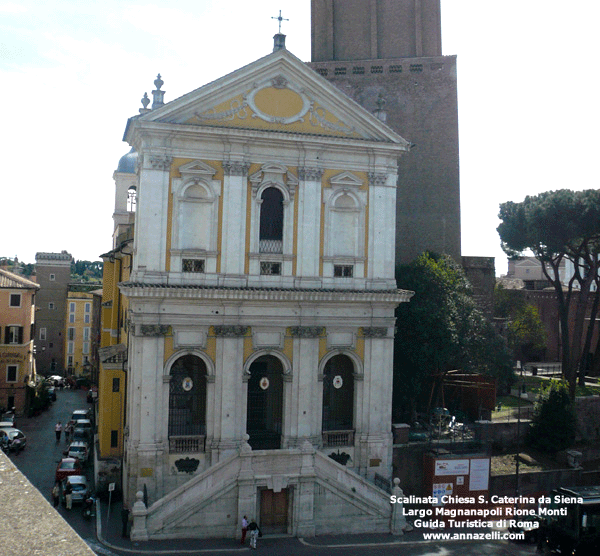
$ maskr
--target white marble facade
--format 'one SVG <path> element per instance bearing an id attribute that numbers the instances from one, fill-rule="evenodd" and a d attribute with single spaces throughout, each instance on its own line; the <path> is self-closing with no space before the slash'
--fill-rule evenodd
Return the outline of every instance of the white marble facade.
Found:
<path id="1" fill-rule="evenodd" d="M 373 478 L 391 481 L 391 409 L 394 308 L 411 297 L 409 292 L 397 291 L 394 276 L 396 181 L 399 156 L 408 150 L 408 143 L 283 49 L 223 78 L 129 121 L 125 138 L 139 153 L 133 268 L 130 279 L 119 287 L 127 299 L 129 336 L 127 433 L 124 490 L 130 505 L 145 488 L 149 505 L 136 501 L 134 535 L 138 539 L 183 536 L 235 536 L 243 513 L 265 521 L 272 518 L 265 504 L 284 504 L 285 516 L 272 526 L 290 534 L 311 535 L 334 531 L 351 516 L 356 530 L 389 530 L 390 508 Z M 256 84 L 250 94 L 246 93 L 252 83 L 262 85 L 272 99 L 283 88 L 288 98 L 302 98 L 298 114 L 269 115 Z M 281 204 L 279 228 L 263 223 L 268 194 Z M 219 108 L 230 99 L 232 108 L 222 117 Z M 345 460 L 339 463 L 325 456 L 340 452 Z"/>

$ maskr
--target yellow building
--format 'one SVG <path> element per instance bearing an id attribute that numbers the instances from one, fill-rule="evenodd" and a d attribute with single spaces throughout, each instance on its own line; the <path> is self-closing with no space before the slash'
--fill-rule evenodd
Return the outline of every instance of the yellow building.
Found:
<path id="1" fill-rule="evenodd" d="M 135 211 L 135 166 L 138 155 L 133 151 L 122 157 L 113 176 L 116 186 L 115 211 L 113 215 L 114 224 L 113 249 L 102 256 L 103 262 L 103 288 L 101 308 L 101 326 L 99 356 L 100 367 L 98 389 L 98 456 L 100 460 L 123 456 L 123 432 L 125 425 L 127 335 L 127 316 L 128 301 L 120 294 L 118 283 L 129 279 L 132 260 L 131 254 Z"/>
<path id="2" fill-rule="evenodd" d="M 0 410 L 11 410 L 14 406 L 16 414 L 22 414 L 26 411 L 28 403 L 28 385 L 32 391 L 35 384 L 34 342 L 35 295 L 40 287 L 37 283 L 0 268 Z"/>
<path id="3" fill-rule="evenodd" d="M 68 375 L 74 378 L 89 377 L 91 370 L 92 347 L 93 337 L 93 293 L 75 291 L 70 286 L 67 296 L 67 306 L 65 330 L 65 366 Z"/>

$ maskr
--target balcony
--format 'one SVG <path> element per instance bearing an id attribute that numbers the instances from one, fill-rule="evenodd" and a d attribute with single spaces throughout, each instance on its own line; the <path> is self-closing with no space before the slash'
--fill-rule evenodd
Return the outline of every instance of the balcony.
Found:
<path id="1" fill-rule="evenodd" d="M 264 239 L 259 240 L 259 253 L 282 254 L 283 252 L 283 240 Z"/>
<path id="2" fill-rule="evenodd" d="M 331 448 L 332 447 L 346 447 L 354 445 L 354 430 L 335 430 L 333 431 L 323 431 L 322 434 L 323 447 Z"/>
<path id="3" fill-rule="evenodd" d="M 169 436 L 169 453 L 201 453 L 205 452 L 205 447 L 206 435 L 200 435 L 196 436 Z"/>

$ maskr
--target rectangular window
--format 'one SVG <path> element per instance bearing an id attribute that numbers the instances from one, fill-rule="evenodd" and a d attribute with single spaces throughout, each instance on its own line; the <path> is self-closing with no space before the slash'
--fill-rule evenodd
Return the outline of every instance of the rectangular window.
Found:
<path id="1" fill-rule="evenodd" d="M 18 370 L 18 366 L 14 365 L 8 365 L 7 368 L 7 376 L 6 381 L 9 382 L 17 382 Z"/>
<path id="2" fill-rule="evenodd" d="M 83 330 L 83 340 L 85 341 L 89 341 L 90 337 L 90 329 L 89 327 L 85 327 Z"/>
<path id="3" fill-rule="evenodd" d="M 70 341 L 74 341 L 75 339 L 75 328 L 71 327 L 69 327 L 68 330 L 68 340 Z"/>
<path id="4" fill-rule="evenodd" d="M 20 307 L 21 305 L 21 294 L 10 294 L 10 299 L 9 303 L 10 307 Z"/>
<path id="5" fill-rule="evenodd" d="M 112 385 L 112 391 L 115 392 L 119 392 L 120 388 L 120 378 L 116 377 L 117 378 L 113 378 Z"/>
<path id="6" fill-rule="evenodd" d="M 281 263 L 277 262 L 270 262 L 260 261 L 260 275 L 281 275 Z"/>
<path id="7" fill-rule="evenodd" d="M 67 358 L 67 365 L 68 367 L 72 367 L 74 363 L 74 359 L 73 355 L 69 355 Z"/>
<path id="8" fill-rule="evenodd" d="M 46 340 L 46 336 L 47 330 L 44 326 L 44 328 L 40 328 L 40 333 L 39 338 L 41 341 L 45 341 Z"/>
<path id="9" fill-rule="evenodd" d="M 112 430 L 111 433 L 111 448 L 117 448 L 118 446 L 118 431 L 116 430 Z"/>
<path id="10" fill-rule="evenodd" d="M 82 353 L 87 354 L 89 354 L 90 348 L 90 343 L 88 342 L 83 342 Z"/>
<path id="11" fill-rule="evenodd" d="M 69 323 L 74 323 L 75 321 L 75 315 L 74 313 L 70 313 L 69 316 Z"/>
<path id="12" fill-rule="evenodd" d="M 23 344 L 23 327 L 19 326 L 7 326 L 5 329 L 5 344 Z"/>
<path id="13" fill-rule="evenodd" d="M 90 322 L 90 316 L 89 314 L 85 314 L 84 317 L 84 322 L 85 324 L 89 324 Z"/>
<path id="14" fill-rule="evenodd" d="M 49 302 L 48 304 L 48 308 L 49 310 L 53 310 L 55 309 L 55 305 L 54 302 Z"/>
<path id="15" fill-rule="evenodd" d="M 182 272 L 201 273 L 205 272 L 205 259 L 182 259 Z"/>
<path id="16" fill-rule="evenodd" d="M 75 311 L 76 304 L 73 302 L 72 301 L 69 305 L 69 311 L 70 313 L 74 313 Z"/>
<path id="17" fill-rule="evenodd" d="M 334 265 L 334 277 L 338 277 L 351 278 L 353 277 L 353 265 Z"/>
<path id="18" fill-rule="evenodd" d="M 90 313 L 91 309 L 91 304 L 89 303 L 85 303 L 85 310 L 84 308 L 85 313 Z"/>
<path id="19" fill-rule="evenodd" d="M 67 353 L 70 354 L 74 354 L 74 342 L 70 341 L 68 342 L 68 346 Z"/>
<path id="20" fill-rule="evenodd" d="M 49 276 L 49 280 L 51 281 L 55 281 L 55 274 L 50 274 Z"/>

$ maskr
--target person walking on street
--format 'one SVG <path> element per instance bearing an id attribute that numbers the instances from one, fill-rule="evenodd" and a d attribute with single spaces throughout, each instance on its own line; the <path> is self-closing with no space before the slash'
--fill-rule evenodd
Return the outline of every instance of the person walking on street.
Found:
<path id="1" fill-rule="evenodd" d="M 262 535 L 258 526 L 253 518 L 248 527 L 249 534 L 250 540 L 250 549 L 257 549 L 257 538 Z"/>
<path id="2" fill-rule="evenodd" d="M 56 508 L 59 504 L 60 486 L 59 482 L 57 481 L 56 481 L 53 488 L 52 489 L 51 493 L 52 493 L 53 506 Z"/>
<path id="3" fill-rule="evenodd" d="M 247 517 L 245 514 L 242 519 L 242 529 L 241 544 L 245 544 L 245 540 L 248 528 L 248 522 Z"/>
<path id="4" fill-rule="evenodd" d="M 72 421 L 70 421 L 65 425 L 64 429 L 65 435 L 65 439 L 66 443 L 69 443 L 70 437 L 71 434 L 73 430 L 73 426 Z"/>
<path id="5" fill-rule="evenodd" d="M 55 431 L 57 443 L 60 439 L 62 431 L 62 426 L 61 421 L 58 421 L 56 425 L 55 426 Z"/>
<path id="6" fill-rule="evenodd" d="M 72 506 L 72 493 L 73 491 L 71 483 L 67 481 L 64 492 L 65 496 L 65 502 L 66 508 L 67 510 L 71 510 Z"/>

